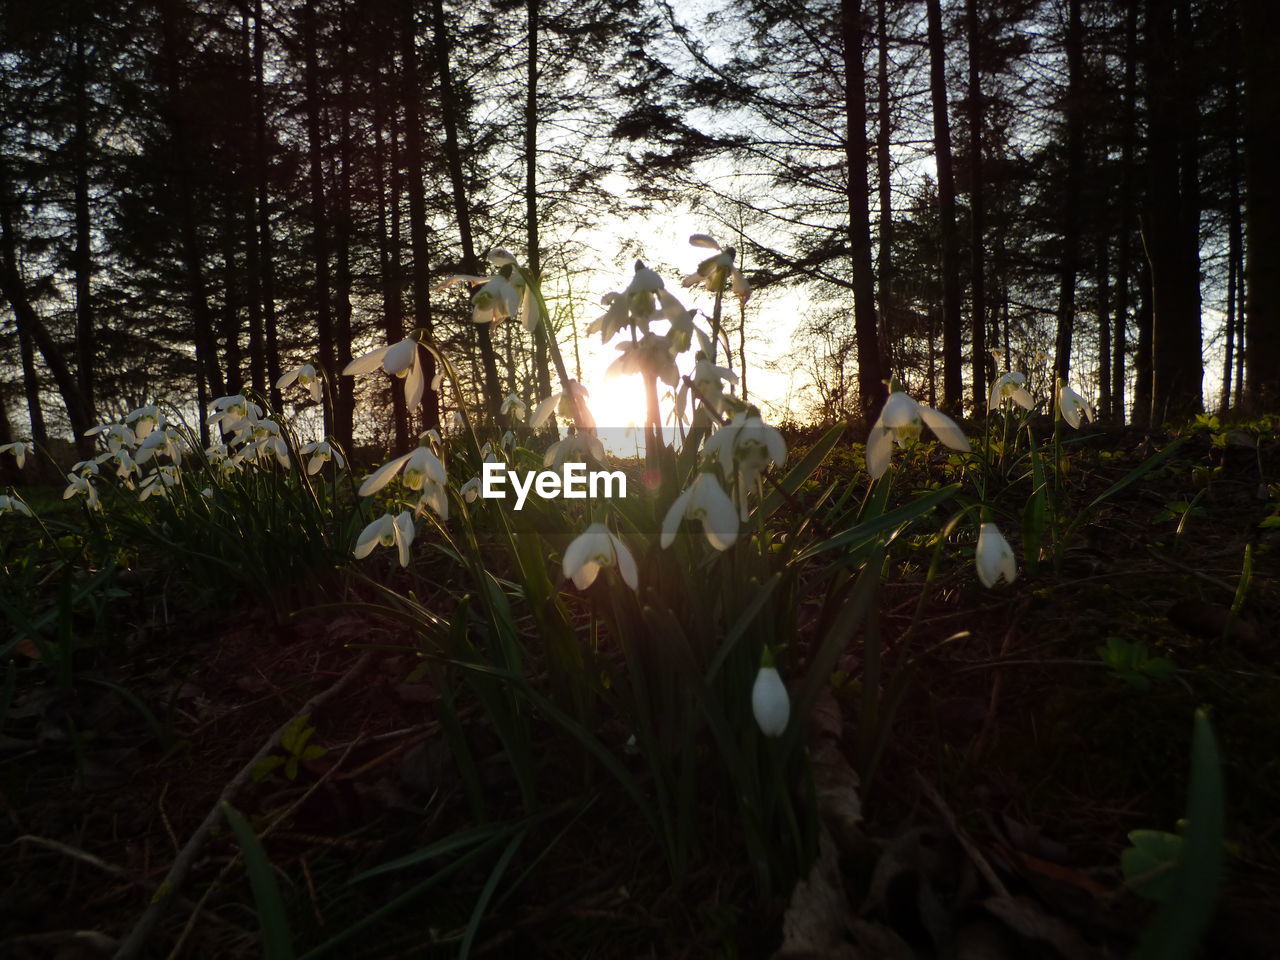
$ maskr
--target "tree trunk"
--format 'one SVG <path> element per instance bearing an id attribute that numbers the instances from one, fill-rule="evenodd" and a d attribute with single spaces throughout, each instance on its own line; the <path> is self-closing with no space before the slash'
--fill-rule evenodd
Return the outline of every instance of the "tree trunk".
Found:
<path id="1" fill-rule="evenodd" d="M 95 353 L 96 335 L 91 287 L 92 277 L 92 248 L 90 226 L 89 175 L 91 137 L 88 95 L 88 66 L 85 48 L 83 19 L 77 18 L 72 64 L 75 114 L 73 142 L 75 231 L 76 239 L 73 261 L 75 275 L 77 378 L 86 416 L 90 421 L 94 419 L 95 393 Z M 77 436 L 82 453 L 87 455 L 93 443 Z"/>
<path id="2" fill-rule="evenodd" d="M 524 115 L 525 205 L 527 254 L 526 267 L 532 275 L 541 281 L 541 265 L 537 201 L 538 197 L 538 69 L 538 38 L 541 0 L 526 0 L 527 28 L 526 95 Z M 534 330 L 534 377 L 538 398 L 544 398 L 551 394 L 548 348 L 548 337 L 553 336 L 548 317 Z"/>
<path id="3" fill-rule="evenodd" d="M 481 264 L 475 252 L 465 177 L 463 172 L 459 132 L 463 122 L 459 115 L 457 98 L 453 90 L 450 63 L 451 42 L 445 20 L 442 0 L 432 0 L 435 64 L 440 91 L 439 99 L 445 136 L 445 158 L 451 187 L 455 217 L 462 248 L 462 273 L 481 274 Z M 496 423 L 503 400 L 489 324 L 476 324 L 485 384 L 485 405 L 491 419 Z"/>
<path id="4" fill-rule="evenodd" d="M 1066 382 L 1069 376 L 1074 325 L 1080 241 L 1079 211 L 1084 160 L 1083 147 L 1083 109 L 1081 88 L 1083 65 L 1083 29 L 1081 15 L 1081 0 L 1068 0 L 1068 26 L 1065 45 L 1068 69 L 1068 83 L 1064 106 L 1066 125 L 1066 161 L 1062 233 L 1062 248 L 1054 366 L 1056 375 Z"/>
<path id="5" fill-rule="evenodd" d="M 381 280 L 384 330 L 387 343 L 395 343 L 404 337 L 401 289 L 399 223 L 400 181 L 393 123 L 390 133 L 391 140 L 389 152 L 384 145 L 384 127 L 386 123 L 386 101 L 395 102 L 384 86 L 378 90 L 374 100 L 374 127 L 375 145 L 374 170 L 377 199 L 379 274 Z M 397 456 L 409 451 L 408 419 L 404 390 L 404 381 L 397 377 L 389 377 L 393 412 L 394 452 Z M 388 207 L 390 207 L 392 228 L 388 230 Z M 387 196 L 387 179 L 390 186 L 389 203 Z M 384 177 L 384 170 L 389 171 L 389 177 Z"/>
<path id="6" fill-rule="evenodd" d="M 403 98 L 405 117 L 405 157 L 410 219 L 410 244 L 412 253 L 411 284 L 415 326 L 424 329 L 429 337 L 434 333 L 430 299 L 429 260 L 426 224 L 422 140 L 419 104 L 422 97 L 418 54 L 416 45 L 417 27 L 413 0 L 401 0 L 401 39 Z M 428 386 L 423 395 L 421 414 L 426 428 L 438 428 L 440 421 L 440 399 L 430 384 L 435 375 L 435 359 L 428 351 L 421 351 L 420 360 L 423 364 Z M 442 108 L 448 116 L 455 106 L 446 104 L 442 86 Z M 443 14 L 441 10 L 436 30 L 442 29 Z M 463 272 L 478 272 L 465 267 Z M 437 36 L 437 45 L 444 42 Z"/>
<path id="7" fill-rule="evenodd" d="M 1246 302 L 1247 402 L 1254 413 L 1273 412 L 1280 408 L 1280 205 L 1275 168 L 1280 152 L 1280 40 L 1280 8 L 1270 0 L 1242 0 L 1244 18 L 1245 113 L 1246 253 Z"/>
<path id="8" fill-rule="evenodd" d="M 349 36 L 352 11 L 350 5 L 344 3 L 340 16 L 338 57 L 340 74 L 339 133 L 339 185 L 335 227 L 336 262 L 335 279 L 336 309 L 335 340 L 336 363 L 333 381 L 334 397 L 334 435 L 342 449 L 351 450 L 353 444 L 354 378 L 340 374 L 352 359 L 352 303 L 351 242 L 352 200 L 351 195 L 352 161 L 351 123 L 352 85 Z"/>
<path id="9" fill-rule="evenodd" d="M 182 92 L 180 43 L 186 35 L 182 26 L 177 22 L 178 10 L 174 0 L 162 0 L 160 11 L 162 38 L 161 64 L 162 82 L 166 91 L 166 117 L 176 158 L 172 188 L 177 200 L 180 253 L 184 269 L 187 299 L 193 322 L 197 377 L 197 404 L 202 444 L 208 445 L 207 408 L 210 391 L 220 394 L 225 388 L 217 362 L 211 315 L 207 299 L 203 260 L 195 209 L 195 177 L 189 130 L 188 101 Z"/>
<path id="10" fill-rule="evenodd" d="M 27 382 L 27 397 L 32 423 L 32 438 L 43 446 L 48 440 L 41 407 L 32 344 L 39 349 L 63 399 L 72 431 L 77 442 L 92 424 L 84 406 L 78 383 L 63 354 L 31 303 L 18 258 L 18 243 L 13 222 L 14 198 L 5 170 L 0 169 L 0 292 L 8 302 L 16 319 L 23 356 L 24 378 Z"/>
<path id="11" fill-rule="evenodd" d="M 877 0 L 877 129 L 876 154 L 879 206 L 877 278 L 880 331 L 887 371 L 893 371 L 895 353 L 891 325 L 893 302 L 893 261 L 892 252 L 893 232 L 891 175 L 892 171 L 891 145 L 892 123 L 889 93 L 887 15 L 886 0 Z"/>
<path id="12" fill-rule="evenodd" d="M 238 273 L 235 248 L 237 233 L 236 208 L 236 194 L 239 190 L 235 184 L 228 184 L 223 204 L 222 243 L 223 275 L 224 296 L 222 308 L 222 334 L 225 344 L 226 389 L 229 394 L 239 394 L 243 391 L 242 358 L 240 344 L 240 328 L 238 288 Z"/>
<path id="13" fill-rule="evenodd" d="M 263 0 L 255 0 L 253 57 L 254 61 L 255 137 L 255 165 L 258 248 L 257 252 L 260 300 L 264 341 L 263 345 L 265 373 L 272 408 L 278 410 L 282 407 L 282 397 L 276 384 L 281 374 L 280 356 L 274 294 L 274 270 L 268 182 L 270 161 L 267 141 L 264 67 Z"/>
<path id="14" fill-rule="evenodd" d="M 314 278 L 313 305 L 316 317 L 320 365 L 327 381 L 332 384 L 339 374 L 336 365 L 333 324 L 330 306 L 329 245 L 323 169 L 323 145 L 320 124 L 319 74 L 316 0 L 306 0 L 302 13 L 302 25 L 305 56 L 305 104 L 310 196 L 310 215 L 312 230 L 312 251 Z M 333 408 L 327 395 L 324 399 L 324 428 L 327 436 L 334 435 Z"/>
<path id="15" fill-rule="evenodd" d="M 943 408 L 954 415 L 960 415 L 963 406 L 962 359 L 962 315 L 957 232 L 955 214 L 955 192 L 946 85 L 945 56 L 940 0 L 927 0 L 928 16 L 928 36 L 935 157 L 937 170 L 941 241 L 942 321 L 943 347 Z"/>
<path id="16" fill-rule="evenodd" d="M 866 79 L 864 52 L 865 25 L 863 21 L 862 0 L 841 0 L 842 49 L 844 72 L 846 189 L 848 208 L 848 234 L 851 250 L 854 303 L 854 322 L 858 359 L 859 410 L 867 426 L 874 422 L 886 395 L 881 369 L 874 294 L 869 203 Z"/>
<path id="17" fill-rule="evenodd" d="M 1097 238 L 1095 285 L 1096 308 L 1099 333 L 1099 369 L 1098 378 L 1099 392 L 1098 411 L 1100 419 L 1108 422 L 1111 418 L 1112 405 L 1111 386 L 1111 354 L 1112 324 L 1110 310 L 1110 278 L 1109 237 L 1104 225 Z"/>
<path id="18" fill-rule="evenodd" d="M 971 273 L 972 293 L 972 392 L 974 413 L 985 411 L 988 400 L 986 382 L 987 365 L 990 360 L 986 346 L 986 293 L 984 271 L 985 239 L 985 211 L 983 153 L 984 146 L 983 133 L 984 114 L 981 84 L 980 33 L 977 0 L 966 0 L 966 19 L 968 38 L 968 117 L 970 135 Z"/>
<path id="19" fill-rule="evenodd" d="M 1139 266 L 1139 303 L 1136 317 L 1138 338 L 1134 362 L 1135 372 L 1134 396 L 1132 422 L 1136 425 L 1149 426 L 1152 422 L 1152 385 L 1153 381 L 1152 352 L 1154 299 L 1149 260 L 1144 257 Z"/>
<path id="20" fill-rule="evenodd" d="M 1136 68 L 1139 57 L 1137 24 L 1139 0 L 1127 0 L 1124 56 L 1125 70 L 1123 94 L 1123 131 L 1119 208 L 1120 222 L 1117 248 L 1116 293 L 1111 393 L 1113 414 L 1116 423 L 1123 425 L 1126 419 L 1126 401 L 1127 328 L 1130 305 L 1131 256 L 1135 226 L 1134 179 L 1134 160 L 1137 132 L 1136 99 Z"/>
<path id="21" fill-rule="evenodd" d="M 1193 96 L 1189 98 L 1186 79 L 1188 43 L 1175 44 L 1174 11 L 1165 0 L 1147 0 L 1148 159 L 1149 187 L 1143 233 L 1151 272 L 1153 316 L 1152 325 L 1152 418 L 1155 423 L 1184 418 L 1202 410 L 1202 366 L 1199 306 L 1198 201 L 1194 184 L 1196 143 L 1185 135 L 1197 106 Z M 1183 55 L 1181 70 L 1175 60 L 1175 52 Z"/>

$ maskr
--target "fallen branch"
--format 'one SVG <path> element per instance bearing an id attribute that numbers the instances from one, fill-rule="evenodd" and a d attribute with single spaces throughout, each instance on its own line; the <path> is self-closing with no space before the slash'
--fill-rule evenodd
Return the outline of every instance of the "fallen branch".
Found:
<path id="1" fill-rule="evenodd" d="M 345 689 L 369 664 L 372 655 L 365 653 L 334 685 L 313 697 L 271 736 L 225 787 L 200 825 L 177 856 L 165 878 L 158 887 L 149 905 L 120 946 L 114 960 L 132 960 L 140 955 L 159 922 L 171 906 L 214 826 L 222 818 L 222 803 L 231 801 L 250 778 L 254 769 L 279 743 L 283 734 L 300 716 L 310 714 Z"/>

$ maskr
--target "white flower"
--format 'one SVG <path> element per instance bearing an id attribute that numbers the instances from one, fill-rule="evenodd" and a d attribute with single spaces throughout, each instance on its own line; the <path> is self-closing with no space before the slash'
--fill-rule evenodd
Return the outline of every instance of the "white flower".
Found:
<path id="1" fill-rule="evenodd" d="M 585 463 L 593 459 L 602 463 L 605 458 L 605 452 L 602 444 L 598 438 L 592 435 L 580 432 L 552 444 L 544 454 L 544 467 L 553 467 L 558 470 L 566 462 Z"/>
<path id="2" fill-rule="evenodd" d="M 739 383 L 739 378 L 731 369 L 715 365 L 701 354 L 695 364 L 693 375 L 690 379 L 697 392 L 710 407 L 718 413 L 723 413 L 725 407 L 724 382 L 735 384 Z M 688 383 L 682 383 L 677 396 L 677 408 L 683 409 L 689 389 Z"/>
<path id="3" fill-rule="evenodd" d="M 154 430 L 164 425 L 163 416 L 156 405 L 148 405 L 135 409 L 126 415 L 124 421 L 126 425 L 131 425 L 137 440 L 143 440 Z"/>
<path id="4" fill-rule="evenodd" d="M 420 447 L 415 450 L 392 460 L 382 466 L 365 480 L 357 492 L 359 496 L 369 496 L 381 489 L 403 468 L 405 469 L 404 482 L 409 489 L 420 491 L 428 480 L 441 486 L 447 481 L 444 465 L 428 447 Z"/>
<path id="5" fill-rule="evenodd" d="M 564 553 L 562 564 L 564 576 L 572 580 L 577 588 L 584 590 L 594 582 L 603 566 L 615 566 L 624 582 L 634 590 L 638 590 L 638 573 L 635 559 L 623 541 L 608 530 L 605 524 L 597 522 L 589 525 L 586 530 L 569 544 Z"/>
<path id="6" fill-rule="evenodd" d="M 467 503 L 471 503 L 481 496 L 481 478 L 477 476 L 472 478 L 462 485 L 459 492 Z"/>
<path id="7" fill-rule="evenodd" d="M 563 391 L 551 395 L 540 402 L 529 420 L 529 426 L 535 430 L 540 429 L 550 418 L 553 412 L 565 419 L 575 419 L 574 403 L 572 398 L 576 397 L 578 407 L 588 422 L 577 425 L 584 428 L 589 428 L 595 424 L 586 405 L 586 399 L 589 395 L 587 390 L 579 381 L 570 380 Z"/>
<path id="8" fill-rule="evenodd" d="M 712 292 L 722 289 L 727 275 L 733 292 L 744 305 L 749 300 L 751 289 L 749 283 L 734 264 L 736 250 L 732 247 L 721 248 L 720 244 L 711 236 L 704 234 L 695 234 L 690 237 L 690 245 L 715 250 L 717 254 L 701 262 L 695 272 L 683 278 L 682 285 L 686 287 L 704 285 Z"/>
<path id="9" fill-rule="evenodd" d="M 222 433 L 251 429 L 263 413 L 262 408 L 241 394 L 217 398 L 213 402 L 214 412 L 207 421 L 210 426 L 218 424 Z M 147 435 L 135 428 L 136 435 L 141 439 Z"/>
<path id="10" fill-rule="evenodd" d="M 326 441 L 319 441 L 305 444 L 299 452 L 301 456 L 311 455 L 307 467 L 307 474 L 313 475 L 320 471 L 325 463 L 332 460 L 340 470 L 345 465 L 345 461 L 341 453 Z"/>
<path id="11" fill-rule="evenodd" d="M 111 453 L 116 453 L 124 446 L 131 447 L 137 445 L 138 439 L 132 430 L 124 424 L 101 424 L 84 431 L 85 438 L 104 434 L 108 448 Z"/>
<path id="12" fill-rule="evenodd" d="M 523 422 L 527 417 L 528 409 L 526 403 L 514 393 L 509 393 L 501 405 L 500 413 L 504 416 L 510 414 L 517 422 Z"/>
<path id="13" fill-rule="evenodd" d="M 172 460 L 176 461 L 182 458 L 182 450 L 179 443 L 180 435 L 173 428 L 165 428 L 156 430 L 148 434 L 133 454 L 133 460 L 138 465 L 145 464 L 162 451 Z"/>
<path id="14" fill-rule="evenodd" d="M 902 392 L 894 392 L 889 395 L 876 422 L 871 429 L 866 446 L 867 469 L 872 478 L 878 479 L 887 469 L 894 442 L 905 448 L 919 439 L 924 423 L 929 426 L 941 442 L 952 449 L 964 452 L 971 451 L 970 444 L 957 424 L 947 416 L 914 400 Z"/>
<path id="15" fill-rule="evenodd" d="M 779 737 L 784 733 L 788 724 L 790 712 L 789 696 L 777 670 L 771 665 L 761 665 L 752 689 L 752 708 L 755 719 L 762 733 L 770 737 Z"/>
<path id="16" fill-rule="evenodd" d="M 1079 429 L 1081 421 L 1081 412 L 1091 423 L 1096 419 L 1093 407 L 1071 388 L 1064 384 L 1059 384 L 1058 407 L 1062 417 L 1073 429 Z"/>
<path id="17" fill-rule="evenodd" d="M 11 452 L 15 458 L 18 469 L 23 469 L 27 453 L 34 449 L 34 445 L 28 441 L 18 441 L 6 444 L 0 446 L 0 454 Z"/>
<path id="18" fill-rule="evenodd" d="M 415 534 L 415 529 L 412 514 L 408 511 L 403 511 L 397 515 L 385 514 L 365 527 L 358 538 L 354 551 L 355 558 L 361 559 L 369 555 L 375 546 L 397 546 L 400 563 L 403 568 L 408 565 L 410 553 L 409 549 Z"/>
<path id="19" fill-rule="evenodd" d="M 660 275 L 637 259 L 633 276 L 624 292 L 606 294 L 601 302 L 609 308 L 588 327 L 588 335 L 598 332 L 602 334 L 602 342 L 607 342 L 620 330 L 633 324 L 647 329 L 648 323 L 659 315 L 657 299 L 664 288 L 664 283 Z M 664 313 L 668 308 L 664 305 Z"/>
<path id="20" fill-rule="evenodd" d="M 305 363 L 285 373 L 277 380 L 276 388 L 282 390 L 296 382 L 300 387 L 308 389 L 314 402 L 320 402 L 322 395 L 322 383 L 313 364 Z"/>
<path id="21" fill-rule="evenodd" d="M 0 495 L 0 515 L 10 512 L 12 512 L 30 517 L 32 513 L 26 503 L 19 499 L 8 495 Z"/>
<path id="22" fill-rule="evenodd" d="M 735 415 L 732 421 L 721 428 L 704 442 L 703 448 L 705 452 L 718 456 L 723 471 L 728 475 L 736 469 L 744 474 L 757 475 L 769 464 L 780 465 L 785 462 L 787 451 L 785 440 L 777 429 L 765 423 L 757 412 L 751 411 L 741 411 Z"/>
<path id="23" fill-rule="evenodd" d="M 703 471 L 695 480 L 672 504 L 664 518 L 660 545 L 665 549 L 673 543 L 680 524 L 685 517 L 700 520 L 709 543 L 717 550 L 727 550 L 737 539 L 739 527 L 739 512 L 714 475 Z"/>
<path id="24" fill-rule="evenodd" d="M 994 587 L 1002 577 L 1010 584 L 1015 580 L 1017 573 L 1016 561 L 1012 548 L 994 523 L 984 522 L 980 527 L 975 559 L 978 576 L 983 585 L 988 588 Z"/>
<path id="25" fill-rule="evenodd" d="M 1034 400 L 1025 388 L 1026 376 L 1019 372 L 1009 372 L 1000 376 L 992 385 L 989 400 L 989 410 L 995 410 L 1007 398 L 1028 411 L 1034 407 Z"/>
<path id="26" fill-rule="evenodd" d="M 520 303 L 520 295 L 510 281 L 500 275 L 495 275 L 487 280 L 474 296 L 472 302 L 472 319 L 474 323 L 498 322 L 516 314 Z"/>
<path id="27" fill-rule="evenodd" d="M 63 499 L 69 499 L 74 496 L 82 495 L 86 497 L 89 508 L 95 510 L 102 509 L 98 493 L 89 478 L 74 474 L 67 474 L 69 486 L 64 490 Z"/>
<path id="28" fill-rule="evenodd" d="M 420 358 L 419 342 L 412 338 L 406 338 L 396 343 L 381 347 L 352 360 L 343 370 L 343 375 L 358 375 L 372 372 L 380 366 L 386 373 L 406 379 L 405 390 L 406 403 L 411 410 L 420 405 L 426 386 Z M 432 390 L 438 390 L 443 374 L 443 367 L 441 363 L 431 385 Z"/>
<path id="29" fill-rule="evenodd" d="M 671 348 L 672 342 L 669 337 L 646 332 L 639 341 L 624 341 L 617 345 L 622 354 L 611 363 L 606 372 L 606 377 L 638 373 L 645 374 L 661 380 L 674 387 L 680 375 Z"/>
<path id="30" fill-rule="evenodd" d="M 83 476 L 96 476 L 100 474 L 99 462 L 95 459 L 93 460 L 80 461 L 73 464 L 71 472 L 79 474 Z"/>

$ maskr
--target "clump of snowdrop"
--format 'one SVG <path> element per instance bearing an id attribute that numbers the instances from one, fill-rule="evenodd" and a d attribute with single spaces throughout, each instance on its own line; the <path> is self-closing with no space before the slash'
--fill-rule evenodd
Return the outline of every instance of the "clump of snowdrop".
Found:
<path id="1" fill-rule="evenodd" d="M 723 290 L 727 279 L 734 295 L 745 305 L 750 296 L 751 286 L 735 264 L 736 250 L 732 247 L 722 247 L 712 236 L 705 234 L 693 234 L 689 241 L 692 246 L 714 250 L 716 253 L 702 261 L 693 273 L 684 277 L 682 283 L 683 287 L 705 286 L 708 290 L 715 292 Z"/>
<path id="2" fill-rule="evenodd" d="M 528 415 L 528 408 L 526 403 L 514 393 L 510 393 L 503 401 L 500 410 L 501 416 L 510 416 L 517 422 L 522 422 L 526 420 Z"/>
<path id="3" fill-rule="evenodd" d="M 572 541 L 566 549 L 562 561 L 562 567 L 565 578 L 572 580 L 578 588 L 584 590 L 594 582 L 602 569 L 614 566 L 623 580 L 633 591 L 639 589 L 637 564 L 628 547 L 602 523 L 596 522 L 589 525 L 586 530 Z"/>
<path id="4" fill-rule="evenodd" d="M 25 502 L 15 496 L 5 495 L 0 495 L 0 516 L 10 512 L 30 517 L 33 515 L 31 510 Z"/>
<path id="5" fill-rule="evenodd" d="M 919 403 L 900 390 L 889 395 L 876 422 L 872 427 L 866 445 L 867 470 L 873 479 L 878 479 L 887 471 L 894 443 L 905 448 L 918 441 L 924 425 L 928 425 L 942 443 L 954 450 L 970 453 L 971 447 L 961 428 L 949 417 L 934 409 Z"/>
<path id="6" fill-rule="evenodd" d="M 325 463 L 332 461 L 339 470 L 345 467 L 345 459 L 342 454 L 327 441 L 315 441 L 304 445 L 299 452 L 302 457 L 309 457 L 306 468 L 308 475 L 314 475 L 322 469 Z"/>
<path id="7" fill-rule="evenodd" d="M 67 475 L 68 485 L 64 491 L 63 500 L 78 496 L 84 496 L 89 509 L 97 511 L 101 509 L 101 503 L 98 491 L 89 477 L 72 473 Z"/>

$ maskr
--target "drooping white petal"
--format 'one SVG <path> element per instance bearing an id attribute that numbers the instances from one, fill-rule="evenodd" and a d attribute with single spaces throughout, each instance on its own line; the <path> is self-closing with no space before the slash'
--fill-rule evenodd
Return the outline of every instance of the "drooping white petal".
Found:
<path id="1" fill-rule="evenodd" d="M 358 537 L 354 552 L 355 558 L 362 559 L 370 554 L 373 549 L 392 528 L 393 521 L 390 514 L 385 514 L 367 525 Z"/>
<path id="2" fill-rule="evenodd" d="M 692 486 L 680 494 L 673 502 L 666 514 L 663 521 L 660 542 L 660 546 L 664 549 L 668 548 L 673 543 L 679 527 L 685 516 L 686 510 L 693 492 Z"/>
<path id="3" fill-rule="evenodd" d="M 613 546 L 616 564 L 620 575 L 625 583 L 632 589 L 636 591 L 639 589 L 637 564 L 631 552 L 622 540 L 613 534 L 608 534 Z"/>
<path id="4" fill-rule="evenodd" d="M 1010 545 L 994 523 L 984 522 L 980 527 L 975 557 L 975 564 L 979 579 L 986 588 L 993 588 L 1002 577 L 1010 584 L 1016 579 L 1017 571 L 1016 559 Z"/>
<path id="5" fill-rule="evenodd" d="M 379 468 L 364 481 L 358 491 L 359 496 L 369 496 L 386 486 L 394 476 L 413 454 L 409 453 L 393 459 Z"/>
<path id="6" fill-rule="evenodd" d="M 879 479 L 887 470 L 890 460 L 893 444 L 891 431 L 878 422 L 872 428 L 866 443 L 866 463 L 868 474 L 874 479 Z"/>
<path id="7" fill-rule="evenodd" d="M 407 338 L 389 347 L 382 360 L 383 369 L 389 374 L 401 374 L 417 366 L 418 346 L 417 341 L 411 338 Z"/>
<path id="8" fill-rule="evenodd" d="M 529 421 L 529 426 L 535 430 L 540 429 L 550 418 L 563 394 L 557 393 L 546 398 L 539 403 Z"/>
<path id="9" fill-rule="evenodd" d="M 351 376 L 370 373 L 378 369 L 382 364 L 384 358 L 390 349 L 391 345 L 378 348 L 350 361 L 343 370 L 343 375 Z"/>
<path id="10" fill-rule="evenodd" d="M 948 416 L 920 403 L 919 408 L 920 416 L 935 434 L 939 440 L 951 449 L 963 452 L 971 452 L 970 444 L 962 429 Z"/>
<path id="11" fill-rule="evenodd" d="M 415 349 L 414 359 L 409 371 L 405 385 L 405 399 L 409 410 L 413 411 L 421 404 L 424 393 L 425 379 L 419 357 Z"/>
<path id="12" fill-rule="evenodd" d="M 738 536 L 740 519 L 738 510 L 713 474 L 701 473 L 692 488 L 694 492 L 690 509 L 701 515 L 705 536 L 715 549 L 722 551 L 732 546 Z"/>
<path id="13" fill-rule="evenodd" d="M 400 565 L 404 568 L 408 566 L 410 555 L 410 546 L 414 538 L 415 530 L 412 513 L 406 510 L 397 515 L 393 521 L 396 543 L 398 549 Z"/>
<path id="14" fill-rule="evenodd" d="M 722 250 L 720 245 L 712 236 L 705 234 L 695 234 L 689 237 L 689 242 L 692 246 L 706 248 L 718 251 Z"/>

